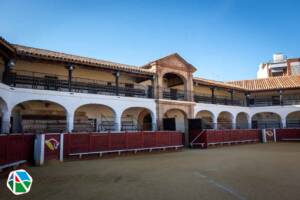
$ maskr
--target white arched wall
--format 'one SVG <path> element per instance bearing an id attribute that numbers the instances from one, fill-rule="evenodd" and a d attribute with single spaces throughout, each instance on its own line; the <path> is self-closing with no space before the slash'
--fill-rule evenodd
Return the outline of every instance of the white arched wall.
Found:
<path id="1" fill-rule="evenodd" d="M 29 123 L 21 116 L 36 116 L 45 115 L 46 112 L 48 116 L 56 117 L 55 121 L 60 121 L 60 122 L 52 126 L 51 131 L 57 132 L 61 132 L 66 130 L 65 121 L 66 123 L 66 110 L 63 106 L 58 103 L 52 101 L 46 100 L 32 99 L 34 100 L 24 101 L 19 103 L 13 107 L 10 113 L 13 118 L 12 122 L 11 127 L 13 133 L 19 133 L 23 131 L 26 133 L 30 132 L 31 133 L 43 132 L 48 125 L 42 124 L 44 123 L 38 124 L 35 122 L 31 122 L 31 117 Z"/>
<path id="2" fill-rule="evenodd" d="M 300 128 L 300 110 L 296 111 L 289 113 L 286 117 L 286 127 L 289 128 Z"/>
<path id="3" fill-rule="evenodd" d="M 236 128 L 241 129 L 247 129 L 251 128 L 251 123 L 249 123 L 249 117 L 248 113 L 244 112 L 241 112 L 236 115 L 236 119 L 235 124 Z"/>
<path id="4" fill-rule="evenodd" d="M 11 88 L 6 85 L 0 83 L 0 90 L 2 99 L 7 103 L 7 112 L 5 113 L 9 114 L 8 120 L 10 118 L 11 112 L 13 107 L 22 102 L 33 100 L 39 100 L 50 101 L 56 103 L 60 105 L 66 110 L 67 120 L 67 130 L 69 131 L 73 130 L 75 110 L 83 105 L 90 104 L 101 104 L 109 107 L 114 108 L 116 124 L 118 124 L 115 131 L 120 131 L 121 117 L 124 110 L 131 107 L 143 107 L 149 110 L 153 113 L 153 122 L 156 122 L 156 104 L 154 99 L 127 97 L 110 96 L 106 95 L 90 94 L 78 93 L 62 92 L 43 90 L 38 90 L 19 88 Z"/>
<path id="5" fill-rule="evenodd" d="M 139 107 L 133 106 L 134 107 L 129 107 L 124 110 L 123 111 L 121 117 L 121 124 L 123 123 L 122 119 L 123 120 L 125 121 L 129 119 L 133 120 L 134 124 L 138 127 L 136 128 L 141 128 L 138 125 L 139 121 L 139 117 L 141 113 L 142 112 L 146 110 L 151 115 L 152 125 L 152 130 L 156 130 L 156 127 L 155 122 L 156 118 L 154 112 L 147 108 L 143 107 Z"/>
<path id="6" fill-rule="evenodd" d="M 115 116 L 116 116 L 115 111 L 114 109 L 105 105 L 101 104 L 87 104 L 79 107 L 75 110 L 74 122 L 74 126 L 75 126 L 74 130 L 81 130 L 85 127 L 81 127 L 82 125 L 80 124 L 87 124 L 83 126 L 85 126 L 89 127 L 91 129 L 92 127 L 88 126 L 89 124 L 90 121 L 86 122 L 85 121 L 89 119 L 93 119 L 96 123 L 95 122 L 96 127 L 93 128 L 98 131 L 102 131 L 106 128 L 108 128 L 108 130 L 114 130 L 114 122 L 116 121 Z M 106 127 L 102 127 L 105 125 L 101 123 L 105 121 Z M 81 125 L 76 125 L 76 123 L 78 123 Z"/>
<path id="7" fill-rule="evenodd" d="M 214 124 L 216 116 L 213 115 L 215 114 L 208 110 L 201 110 L 199 111 L 195 114 L 195 118 L 200 118 L 205 120 L 204 122 L 204 124 L 202 119 L 202 123 L 205 129 L 207 128 L 204 126 L 208 126 L 210 128 L 216 129 L 214 128 L 216 128 L 215 124 L 216 126 L 215 122 Z M 206 120 L 204 119 L 207 118 L 211 118 L 211 120 Z M 205 123 L 209 123 L 206 125 L 205 124 Z"/>

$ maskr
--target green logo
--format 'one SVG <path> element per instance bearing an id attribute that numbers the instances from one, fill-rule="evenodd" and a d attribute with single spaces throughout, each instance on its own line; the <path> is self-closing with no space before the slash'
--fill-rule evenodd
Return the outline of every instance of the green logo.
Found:
<path id="1" fill-rule="evenodd" d="M 12 193 L 16 195 L 19 195 L 24 194 L 29 192 L 33 181 L 31 175 L 30 177 L 29 173 L 22 169 L 18 170 L 17 170 L 10 172 L 10 173 L 7 180 L 7 186 Z"/>

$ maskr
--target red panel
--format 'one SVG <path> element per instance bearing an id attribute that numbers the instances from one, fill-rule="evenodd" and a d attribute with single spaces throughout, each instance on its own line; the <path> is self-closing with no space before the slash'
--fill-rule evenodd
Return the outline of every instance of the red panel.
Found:
<path id="1" fill-rule="evenodd" d="M 0 136 L 0 165 L 18 161 L 21 160 L 26 160 L 30 162 L 34 161 L 33 160 L 34 140 L 35 136 L 33 135 L 4 135 Z"/>

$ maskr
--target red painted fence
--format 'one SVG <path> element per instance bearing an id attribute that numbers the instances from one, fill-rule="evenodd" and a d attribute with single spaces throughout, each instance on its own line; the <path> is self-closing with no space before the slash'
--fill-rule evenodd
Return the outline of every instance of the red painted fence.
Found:
<path id="1" fill-rule="evenodd" d="M 233 143 L 251 141 L 260 141 L 260 130 L 248 129 L 250 130 L 206 130 L 202 133 L 200 137 L 199 137 L 193 142 L 197 143 L 201 143 L 206 147 L 211 144 L 216 144 Z M 197 134 L 197 132 L 192 132 L 191 135 L 191 141 L 195 138 L 200 134 L 199 130 Z"/>
<path id="2" fill-rule="evenodd" d="M 31 162 L 33 161 L 34 143 L 35 135 L 26 135 L 14 134 L 12 135 L 0 135 L 0 165 L 2 165 L 22 160 L 25 160 Z"/>
<path id="3" fill-rule="evenodd" d="M 131 149 L 146 148 L 155 147 L 170 146 L 183 145 L 183 134 L 178 132 L 166 131 L 160 131 L 156 132 L 137 132 L 115 133 L 101 133 L 103 134 L 95 133 L 66 134 L 64 140 L 64 156 L 68 155 L 71 153 L 94 152 L 100 151 L 121 150 Z"/>
<path id="4" fill-rule="evenodd" d="M 278 141 L 291 140 L 300 140 L 300 129 L 276 129 L 276 137 Z"/>

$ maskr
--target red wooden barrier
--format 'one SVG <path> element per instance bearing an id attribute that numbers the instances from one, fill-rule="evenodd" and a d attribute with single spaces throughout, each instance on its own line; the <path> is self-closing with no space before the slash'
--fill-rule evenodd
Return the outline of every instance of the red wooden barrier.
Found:
<path id="1" fill-rule="evenodd" d="M 210 144 L 234 143 L 245 141 L 251 141 L 249 140 L 255 141 L 259 141 L 260 139 L 260 131 L 258 130 L 205 130 L 195 143 L 202 143 L 206 147 Z M 199 130 L 198 132 L 192 132 L 190 138 L 190 139 L 194 139 L 196 137 L 200 134 Z"/>
<path id="2" fill-rule="evenodd" d="M 0 165 L 6 164 L 22 160 L 27 160 L 25 161 L 33 162 L 34 142 L 35 135 L 23 135 L 17 134 L 19 135 L 1 135 L 0 138 Z"/>
<path id="3" fill-rule="evenodd" d="M 300 129 L 276 129 L 276 137 L 278 141 L 289 140 L 300 140 Z"/>
<path id="4" fill-rule="evenodd" d="M 142 148 L 159 147 L 168 146 L 183 145 L 182 140 L 183 134 L 178 132 L 166 131 L 159 131 L 157 132 L 136 132 L 114 133 L 96 133 L 98 134 L 88 133 L 65 134 L 64 141 L 64 155 L 66 156 L 72 153 L 93 152 L 114 150 L 118 150 L 135 149 Z"/>

